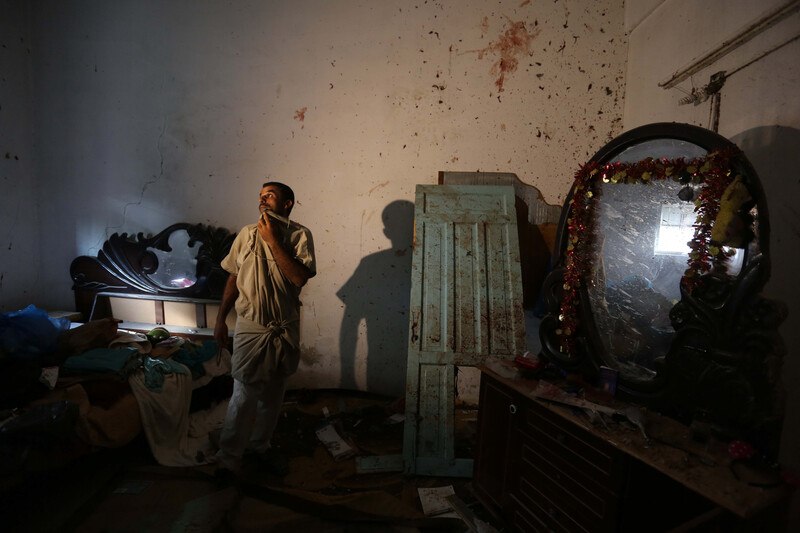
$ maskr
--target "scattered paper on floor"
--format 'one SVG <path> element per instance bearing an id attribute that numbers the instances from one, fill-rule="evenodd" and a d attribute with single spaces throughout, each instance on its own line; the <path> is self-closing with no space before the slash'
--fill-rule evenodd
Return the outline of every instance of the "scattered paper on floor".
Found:
<path id="1" fill-rule="evenodd" d="M 341 460 L 353 456 L 355 451 L 338 433 L 334 427 L 329 423 L 325 423 L 316 429 L 315 433 L 320 440 L 336 461 Z"/>
<path id="2" fill-rule="evenodd" d="M 423 511 L 426 516 L 434 516 L 459 518 L 458 514 L 453 511 L 451 506 L 446 498 L 451 495 L 455 494 L 453 486 L 449 486 L 430 488 L 418 488 L 419 497 L 422 505 Z"/>

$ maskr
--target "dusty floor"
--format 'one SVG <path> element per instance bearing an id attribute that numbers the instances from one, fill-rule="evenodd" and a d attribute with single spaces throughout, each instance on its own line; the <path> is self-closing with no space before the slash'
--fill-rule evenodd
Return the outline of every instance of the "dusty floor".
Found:
<path id="1" fill-rule="evenodd" d="M 336 391 L 298 391 L 288 394 L 282 419 L 272 442 L 289 460 L 289 474 L 281 479 L 251 463 L 239 479 L 227 484 L 215 480 L 213 465 L 188 468 L 161 467 L 154 461 L 143 436 L 119 450 L 103 450 L 84 457 L 62 468 L 33 473 L 3 491 L 0 510 L 1 530 L 27 532 L 49 531 L 102 532 L 261 532 L 265 531 L 318 532 L 462 532 L 471 530 L 462 518 L 425 517 L 420 502 L 417 488 L 451 486 L 472 512 L 489 523 L 492 519 L 473 497 L 469 479 L 407 476 L 399 472 L 358 473 L 355 457 L 335 461 L 313 431 L 322 423 L 329 422 L 357 448 L 359 455 L 389 455 L 402 453 L 402 423 L 393 423 L 389 416 L 403 407 L 380 397 Z M 457 455 L 470 456 L 476 412 L 460 411 Z"/>

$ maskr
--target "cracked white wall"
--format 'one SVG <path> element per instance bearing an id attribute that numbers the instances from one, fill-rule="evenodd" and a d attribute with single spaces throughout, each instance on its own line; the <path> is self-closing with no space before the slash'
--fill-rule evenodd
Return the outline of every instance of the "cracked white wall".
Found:
<path id="1" fill-rule="evenodd" d="M 256 219 L 258 187 L 268 175 L 293 185 L 299 201 L 293 215 L 315 233 L 319 274 L 303 289 L 303 362 L 297 385 L 378 387 L 386 393 L 401 394 L 405 379 L 407 318 L 400 316 L 408 302 L 394 290 L 408 261 L 411 226 L 406 208 L 418 183 L 436 183 L 438 171 L 510 171 L 541 190 L 548 203 L 561 204 L 578 166 L 620 131 L 626 46 L 622 0 L 500 1 L 236 1 L 42 1 L 32 2 L 33 68 L 36 150 L 43 217 L 39 293 L 35 303 L 46 308 L 72 308 L 68 265 L 77 254 L 94 255 L 111 232 L 154 233 L 177 221 L 208 223 L 235 230 Z M 401 317 L 382 325 L 394 334 L 352 319 L 346 326 L 355 332 L 341 347 L 344 303 L 337 295 L 365 259 L 385 251 L 383 265 L 392 276 L 371 276 L 371 313 L 386 310 Z M 383 222 L 384 210 L 394 201 L 402 202 L 393 220 L 403 226 L 393 245 Z M 351 361 L 342 363 L 342 349 L 355 350 Z"/>

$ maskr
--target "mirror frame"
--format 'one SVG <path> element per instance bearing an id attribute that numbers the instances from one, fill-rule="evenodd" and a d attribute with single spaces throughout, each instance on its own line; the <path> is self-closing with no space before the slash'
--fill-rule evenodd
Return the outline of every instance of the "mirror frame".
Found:
<path id="1" fill-rule="evenodd" d="M 785 306 L 758 295 L 769 277 L 769 222 L 765 197 L 755 170 L 735 145 L 716 133 L 693 125 L 674 123 L 655 123 L 635 128 L 614 139 L 598 151 L 587 166 L 595 164 L 602 169 L 626 149 L 646 141 L 668 139 L 684 141 L 700 146 L 708 152 L 729 150 L 733 155 L 731 173 L 741 175 L 753 200 L 755 237 L 747 244 L 741 271 L 734 277 L 713 272 L 699 273 L 695 284 L 681 283 L 681 300 L 669 311 L 675 334 L 667 354 L 654 362 L 656 374 L 653 380 L 634 380 L 619 374 L 616 385 L 617 397 L 654 408 L 687 423 L 702 417 L 726 435 L 746 435 L 752 440 L 757 432 L 766 432 L 762 444 L 771 449 L 776 447 L 782 413 L 779 373 L 783 348 L 776 328 L 785 317 Z M 589 301 L 587 283 L 569 291 L 568 283 L 567 250 L 574 236 L 569 233 L 570 216 L 581 173 L 586 167 L 581 167 L 562 209 L 552 260 L 553 268 L 546 278 L 542 290 L 547 312 L 540 325 L 541 355 L 567 373 L 579 373 L 589 382 L 595 382 L 601 369 L 609 361 Z M 564 304 L 577 298 L 575 331 L 568 331 L 570 347 L 565 353 Z"/>

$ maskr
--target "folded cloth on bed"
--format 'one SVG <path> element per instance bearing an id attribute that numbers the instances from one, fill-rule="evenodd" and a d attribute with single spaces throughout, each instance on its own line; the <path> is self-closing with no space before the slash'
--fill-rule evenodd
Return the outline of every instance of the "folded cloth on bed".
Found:
<path id="1" fill-rule="evenodd" d="M 161 392 L 154 392 L 147 387 L 144 369 L 129 375 L 129 383 L 138 403 L 144 431 L 153 456 L 163 466 L 193 466 L 204 463 L 204 458 L 199 459 L 188 447 L 189 410 L 192 392 L 191 377 L 187 369 L 182 373 L 173 373 L 165 375 Z"/>
<path id="2" fill-rule="evenodd" d="M 221 427 L 225 417 L 225 407 L 223 403 L 206 413 L 189 413 L 193 385 L 188 370 L 184 368 L 184 373 L 173 373 L 165 375 L 161 392 L 155 392 L 147 387 L 144 370 L 139 370 L 129 375 L 129 383 L 139 405 L 143 426 L 152 454 L 159 464 L 166 466 L 193 466 L 213 462 L 213 453 L 216 451 L 210 442 L 207 433 L 195 434 L 191 429 L 203 428 L 209 430 Z M 224 349 L 222 356 L 223 361 L 230 361 L 230 353 Z M 196 418 L 206 416 L 202 422 Z"/>
<path id="3" fill-rule="evenodd" d="M 120 349 L 100 348 L 96 348 L 74 356 L 69 357 L 61 364 L 62 368 L 75 371 L 96 372 L 122 372 L 124 367 L 131 357 L 136 357 L 139 353 L 138 349 L 134 347 L 125 347 Z"/>
<path id="4" fill-rule="evenodd" d="M 216 356 L 219 350 L 216 340 L 205 340 L 197 343 L 191 343 L 187 342 L 183 343 L 178 351 L 172 355 L 172 359 L 188 367 L 192 374 L 193 379 L 197 379 L 205 375 L 205 368 L 203 363 Z"/>
<path id="5" fill-rule="evenodd" d="M 143 361 L 143 365 L 145 377 L 145 384 L 150 391 L 157 392 L 162 391 L 166 375 L 175 373 L 184 374 L 189 373 L 188 369 L 183 365 L 175 361 L 162 359 L 156 359 L 144 356 Z"/>

